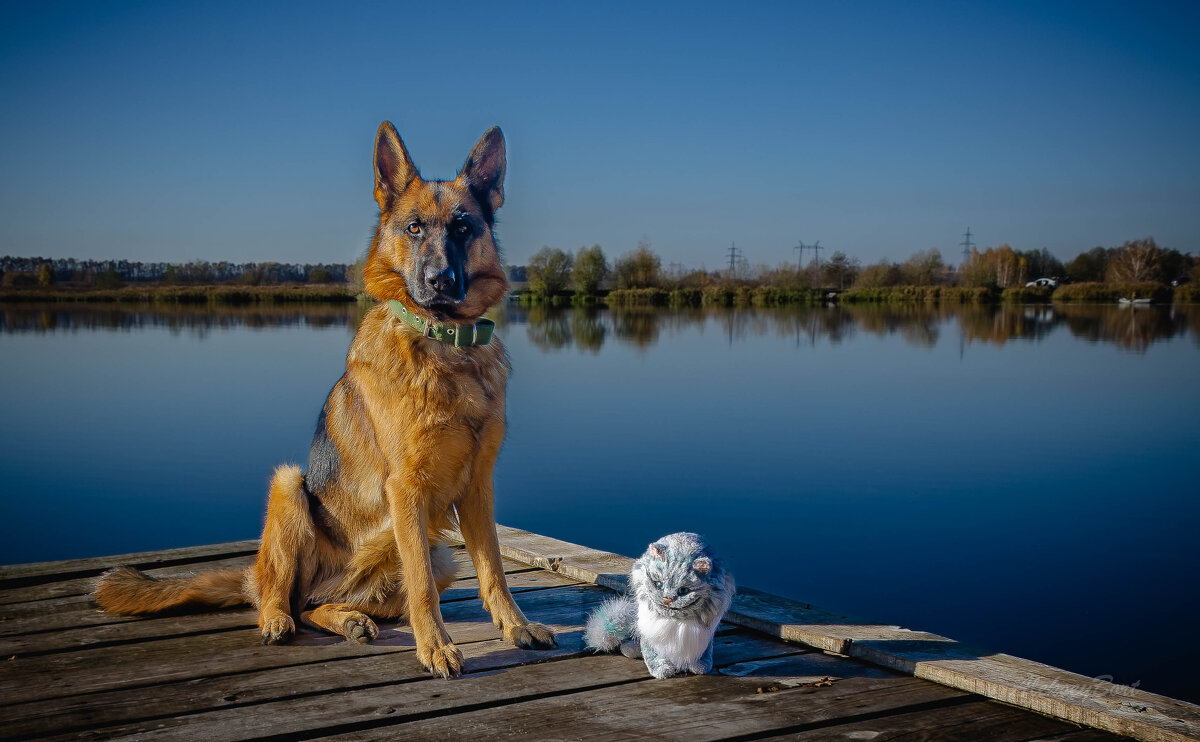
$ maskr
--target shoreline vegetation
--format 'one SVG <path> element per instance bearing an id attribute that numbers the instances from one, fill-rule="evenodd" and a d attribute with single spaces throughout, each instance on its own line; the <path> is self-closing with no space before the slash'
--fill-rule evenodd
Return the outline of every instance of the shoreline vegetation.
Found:
<path id="1" fill-rule="evenodd" d="M 509 302 L 523 306 L 601 306 L 624 307 L 745 307 L 820 306 L 826 304 L 915 304 L 938 305 L 1036 304 L 1117 304 L 1122 298 L 1149 298 L 1153 304 L 1200 304 L 1200 286 L 1190 283 L 1174 287 L 1154 282 L 1126 283 L 1086 282 L 1058 286 L 1002 289 L 952 286 L 894 286 L 878 288 L 823 289 L 756 286 L 751 283 L 720 283 L 702 288 L 616 288 L 589 294 L 568 292 L 546 295 L 519 288 L 509 294 Z M 165 286 L 152 285 L 103 288 L 80 286 L 0 287 L 0 303 L 40 304 L 73 303 L 243 306 L 303 304 L 348 304 L 372 300 L 349 282 L 315 286 L 298 283 L 274 286 L 227 286 L 221 285 Z"/>
<path id="2" fill-rule="evenodd" d="M 1160 248 L 1150 236 L 1112 248 L 1094 247 L 1064 264 L 1046 250 L 1022 252 L 1005 245 L 984 250 L 972 249 L 958 266 L 948 264 L 937 249 L 916 252 L 901 264 L 886 260 L 864 266 L 838 250 L 827 259 L 752 268 L 744 261 L 732 259 L 727 270 L 689 269 L 675 262 L 665 269 L 647 240 L 610 263 L 599 244 L 572 253 L 544 246 L 524 265 L 506 265 L 511 287 L 509 302 L 522 306 L 672 307 L 676 308 L 818 306 L 831 303 L 957 305 L 1075 303 L 1116 303 L 1124 299 L 1160 303 L 1200 303 L 1200 260 L 1176 250 Z M 210 263 L 198 260 L 183 264 L 31 258 L 0 257 L 0 302 L 81 302 L 239 306 L 306 303 L 343 303 L 371 301 L 362 288 L 362 259 L 353 264 Z"/>
<path id="3" fill-rule="evenodd" d="M 184 286 L 148 284 L 118 288 L 99 288 L 83 286 L 13 287 L 0 287 L 0 302 L 43 303 L 74 302 L 158 304 L 210 304 L 228 306 L 263 304 L 327 303 L 352 303 L 359 299 L 359 292 L 350 284 L 328 284 L 324 285 L 290 284 L 263 286 L 237 286 L 210 284 Z"/>
<path id="4" fill-rule="evenodd" d="M 948 264 L 937 249 L 919 251 L 900 264 L 885 260 L 866 266 L 838 250 L 825 261 L 815 258 L 806 266 L 799 262 L 753 268 L 737 258 L 736 248 L 731 248 L 729 268 L 716 271 L 692 270 L 671 263 L 666 270 L 645 239 L 635 249 L 609 264 L 598 244 L 573 254 L 545 246 L 525 266 L 515 267 L 509 277 L 521 288 L 514 292 L 514 300 L 520 305 L 591 306 L 734 307 L 816 306 L 829 303 L 860 304 L 912 303 L 944 305 L 1066 302 L 1115 303 L 1125 299 L 1188 303 L 1200 302 L 1200 260 L 1176 250 L 1159 248 L 1151 236 L 1111 248 L 1098 247 L 1080 254 L 1065 265 L 1046 250 L 1022 252 L 1005 245 L 984 250 L 972 249 L 958 266 Z"/>
<path id="5" fill-rule="evenodd" d="M 613 290 L 604 296 L 586 296 L 578 294 L 563 294 L 549 297 L 528 292 L 517 292 L 514 299 L 522 304 L 585 305 L 596 303 L 614 306 L 719 307 L 747 306 L 762 307 L 793 306 L 815 306 L 833 302 L 848 304 L 881 304 L 904 303 L 947 305 L 1017 303 L 1029 304 L 1066 303 L 1117 303 L 1123 298 L 1145 298 L 1159 304 L 1200 302 L 1200 287 L 1190 284 L 1175 287 L 1153 282 L 1106 284 L 1099 281 L 1050 287 L 1011 288 L 1002 290 L 991 288 L 936 285 L 902 285 L 879 288 L 845 289 L 781 289 L 769 286 L 737 285 L 719 285 L 698 289 L 637 289 Z"/>
<path id="6" fill-rule="evenodd" d="M 1200 303 L 1200 286 L 1191 283 L 1173 287 L 1157 282 L 1115 283 L 1088 282 L 1050 287 L 1011 288 L 1007 289 L 937 285 L 900 285 L 888 287 L 849 289 L 788 289 L 765 285 L 725 282 L 699 288 L 641 288 L 601 290 L 591 294 L 565 291 L 548 296 L 523 287 L 510 292 L 509 301 L 522 306 L 558 306 L 662 307 L 677 308 L 818 306 L 830 303 L 859 304 L 907 304 L 956 305 L 1078 303 L 1116 304 L 1123 298 L 1145 298 L 1156 304 Z M 287 284 L 264 286 L 197 285 L 185 286 L 151 284 L 113 288 L 61 285 L 41 287 L 0 287 L 0 302 L 33 303 L 102 303 L 235 306 L 319 303 L 349 303 L 372 300 L 351 284 Z"/>

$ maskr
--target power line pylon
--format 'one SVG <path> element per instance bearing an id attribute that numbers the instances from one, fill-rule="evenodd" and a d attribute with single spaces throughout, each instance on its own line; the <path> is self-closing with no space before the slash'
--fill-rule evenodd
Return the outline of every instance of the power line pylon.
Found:
<path id="1" fill-rule="evenodd" d="M 738 261 L 742 256 L 741 250 L 737 249 L 735 243 L 731 243 L 731 247 L 729 249 L 729 258 L 730 262 L 729 267 L 730 276 L 732 277 L 736 275 L 736 266 Z"/>
<path id="2" fill-rule="evenodd" d="M 968 225 L 967 231 L 964 234 L 965 240 L 959 244 L 963 247 L 963 261 L 964 263 L 970 258 L 971 248 L 975 246 L 971 241 L 971 231 Z"/>

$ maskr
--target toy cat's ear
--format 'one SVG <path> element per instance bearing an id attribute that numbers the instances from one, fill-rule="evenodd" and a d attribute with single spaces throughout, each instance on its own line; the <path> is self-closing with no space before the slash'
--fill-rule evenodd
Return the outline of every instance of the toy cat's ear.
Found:
<path id="1" fill-rule="evenodd" d="M 655 543 L 649 545 L 648 551 L 657 558 L 661 559 L 665 559 L 665 553 L 662 547 Z"/>
<path id="2" fill-rule="evenodd" d="M 708 557 L 700 557 L 695 559 L 692 566 L 695 571 L 702 575 L 706 575 L 710 573 L 712 569 L 712 560 Z"/>

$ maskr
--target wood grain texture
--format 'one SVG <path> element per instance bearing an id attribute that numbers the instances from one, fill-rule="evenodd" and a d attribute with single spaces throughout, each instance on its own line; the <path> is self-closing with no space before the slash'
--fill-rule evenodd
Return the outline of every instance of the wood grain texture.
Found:
<path id="1" fill-rule="evenodd" d="M 267 736 L 310 738 L 353 728 L 366 731 L 374 728 L 395 740 L 409 737 L 403 721 L 433 714 L 443 719 L 441 730 L 444 739 L 465 739 L 454 729 L 460 710 L 509 704 L 547 694 L 568 698 L 572 690 L 609 687 L 616 683 L 653 683 L 642 662 L 619 656 L 584 654 L 576 625 L 542 663 L 528 664 L 536 653 L 500 646 L 496 642 L 472 644 L 462 647 L 468 658 L 468 673 L 451 683 L 435 679 L 418 669 L 390 673 L 387 681 L 370 675 L 367 667 L 349 686 L 332 688 L 327 692 L 181 716 L 105 728 L 104 737 L 115 739 L 225 739 Z M 797 650 L 783 643 L 742 635 L 724 637 L 715 649 L 718 661 L 729 662 Z M 343 663 L 342 674 L 352 671 L 357 663 Z"/>
<path id="2" fill-rule="evenodd" d="M 144 687 L 167 681 L 204 678 L 210 676 L 313 663 L 337 658 L 412 651 L 413 638 L 408 625 L 381 623 L 379 637 L 369 645 L 354 644 L 334 636 L 302 630 L 291 645 L 264 646 L 251 618 L 246 629 L 202 634 L 205 620 L 219 614 L 203 614 L 176 618 L 195 621 L 196 631 L 182 636 L 165 636 L 152 641 L 137 641 L 17 658 L 4 662 L 0 680 L 0 705 L 124 687 Z M 561 592 L 538 590 L 517 594 L 516 600 L 528 616 L 565 630 L 582 622 L 581 616 L 605 598 L 608 593 L 594 586 L 560 587 Z M 462 643 L 501 638 L 478 599 L 446 603 L 442 612 L 454 640 Z"/>
<path id="3" fill-rule="evenodd" d="M 61 582 L 0 592 L 0 599 L 11 594 L 51 588 L 77 582 L 79 590 L 60 596 L 56 589 L 53 596 L 22 601 L 0 601 L 0 637 L 46 632 L 87 626 L 157 620 L 158 616 L 117 616 L 100 611 L 95 605 L 89 592 L 93 578 L 80 578 Z M 571 584 L 576 581 L 511 560 L 503 560 L 510 586 L 515 590 L 539 589 L 553 585 Z M 200 563 L 146 570 L 147 574 L 157 577 L 189 576 L 205 570 L 245 567 L 253 563 L 253 555 Z M 459 561 L 459 579 L 443 596 L 443 600 L 477 597 L 478 587 L 473 566 L 464 554 Z"/>
<path id="4" fill-rule="evenodd" d="M 154 568 L 241 556 L 254 553 L 258 547 L 258 539 L 126 554 L 122 555 L 0 566 L 0 589 L 4 589 L 46 582 L 97 575 L 116 566 L 131 565 L 144 570 Z"/>
<path id="5" fill-rule="evenodd" d="M 586 616 L 615 589 L 623 589 L 631 559 L 501 526 L 506 581 L 523 613 L 556 629 L 560 646 L 548 651 L 518 650 L 504 640 L 481 603 L 475 571 L 458 549 L 460 579 L 442 594 L 441 610 L 453 639 L 465 655 L 465 676 L 454 681 L 433 680 L 417 661 L 412 630 L 401 623 L 383 623 L 377 641 L 365 646 L 305 630 L 288 646 L 262 646 L 251 610 L 110 620 L 96 615 L 86 596 L 60 590 L 90 579 L 79 574 L 102 563 L 132 561 L 128 555 L 55 572 L 52 564 L 13 579 L 35 581 L 0 591 L 0 598 L 38 590 L 42 597 L 0 604 L 0 648 L 12 657 L 0 666 L 0 739 L 101 737 L 215 739 L 275 738 L 416 739 L 519 736 L 530 739 L 760 739 L 774 736 L 804 739 L 976 739 L 1096 742 L 1118 738 L 986 700 L 961 678 L 968 676 L 988 694 L 1028 693 L 1014 702 L 1050 715 L 1036 701 L 1078 693 L 1075 706 L 1092 704 L 1096 695 L 1111 698 L 1113 687 L 1081 687 L 1069 673 L 1002 655 L 978 653 L 936 635 L 859 622 L 810 606 L 744 588 L 716 639 L 716 675 L 652 680 L 641 661 L 584 651 L 581 632 Z M 162 575 L 244 563 L 248 556 L 219 545 L 206 549 L 132 555 Z M 1143 715 L 1158 712 L 1145 705 L 1130 710 Z"/>
<path id="6" fill-rule="evenodd" d="M 552 740 L 637 739 L 678 740 L 689 742 L 726 739 L 789 728 L 803 722 L 828 722 L 863 713 L 885 714 L 920 705 L 953 702 L 967 694 L 902 676 L 848 678 L 832 686 L 809 686 L 769 692 L 761 679 L 750 677 L 692 676 L 655 680 L 644 677 L 619 656 L 601 656 L 571 661 L 589 681 L 589 685 L 565 684 L 540 666 L 513 668 L 505 678 L 480 678 L 475 691 L 492 702 L 482 708 L 465 710 L 450 717 L 418 719 L 398 725 L 354 730 L 344 738 L 427 740 L 455 738 Z M 494 686 L 520 686 L 525 694 L 505 697 L 491 691 Z"/>
<path id="7" fill-rule="evenodd" d="M 740 588 L 725 621 L 787 640 L 869 661 L 885 667 L 1061 719 L 1151 742 L 1181 742 L 1200 739 L 1200 706 L 1128 687 L 1115 685 L 1009 655 L 978 651 L 945 637 L 899 627 L 858 621 L 817 607 L 746 588 Z M 629 558 L 500 525 L 501 551 L 506 557 L 615 589 L 624 589 L 620 572 L 628 573 Z"/>

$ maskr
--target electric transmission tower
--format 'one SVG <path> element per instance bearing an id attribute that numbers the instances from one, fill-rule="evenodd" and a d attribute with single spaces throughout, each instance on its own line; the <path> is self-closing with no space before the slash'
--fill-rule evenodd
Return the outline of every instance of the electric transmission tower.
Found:
<path id="1" fill-rule="evenodd" d="M 963 262 L 965 263 L 970 257 L 971 248 L 975 246 L 971 241 L 971 231 L 968 225 L 967 231 L 964 234 L 965 240 L 959 244 L 963 247 Z"/>
<path id="2" fill-rule="evenodd" d="M 731 243 L 728 253 L 730 263 L 729 264 L 730 277 L 736 276 L 736 267 L 742 256 L 741 250 L 737 248 L 735 243 Z"/>
<path id="3" fill-rule="evenodd" d="M 803 255 L 805 250 L 811 250 L 813 253 L 813 259 L 817 262 L 818 268 L 820 264 L 819 251 L 825 249 L 821 244 L 818 239 L 813 245 L 807 245 L 801 241 L 792 249 L 799 250 L 798 269 L 803 270 Z"/>

